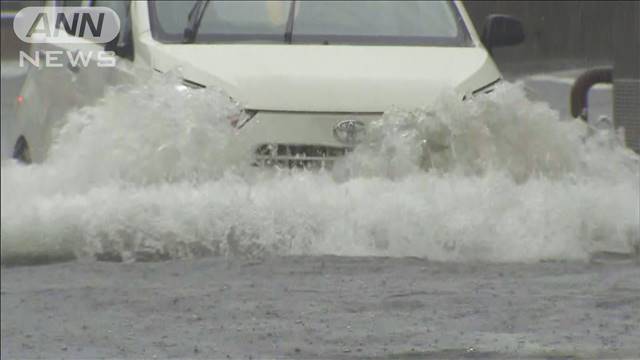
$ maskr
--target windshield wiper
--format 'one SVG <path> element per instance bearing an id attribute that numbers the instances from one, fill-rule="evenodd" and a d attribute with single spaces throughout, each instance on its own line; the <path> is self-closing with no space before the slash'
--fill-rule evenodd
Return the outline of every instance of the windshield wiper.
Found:
<path id="1" fill-rule="evenodd" d="M 205 0 L 201 1 L 196 1 L 196 2 L 189 13 L 188 18 L 188 26 L 184 29 L 183 42 L 186 43 L 193 43 L 195 40 L 204 14 L 209 3 L 209 0 Z"/>
<path id="2" fill-rule="evenodd" d="M 287 22 L 286 27 L 285 35 L 284 37 L 285 43 L 291 44 L 292 42 L 293 25 L 295 14 L 295 12 L 296 0 L 292 0 L 290 6 Z"/>

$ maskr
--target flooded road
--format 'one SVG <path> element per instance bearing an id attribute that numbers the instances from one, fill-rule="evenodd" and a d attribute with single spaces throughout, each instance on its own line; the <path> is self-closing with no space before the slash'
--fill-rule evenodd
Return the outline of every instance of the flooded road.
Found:
<path id="1" fill-rule="evenodd" d="M 567 119 L 560 94 L 568 94 L 567 73 L 529 78 L 524 84 L 505 84 L 492 93 L 464 104 L 447 93 L 430 109 L 392 109 L 369 128 L 367 141 L 332 169 L 319 172 L 260 171 L 225 153 L 234 136 L 225 119 L 240 108 L 218 93 L 180 88 L 176 79 L 164 78 L 109 93 L 100 104 L 77 111 L 66 118 L 46 163 L 26 167 L 5 159 L 2 163 L 2 358 L 18 357 L 387 358 L 633 358 L 640 353 L 640 268 L 637 263 L 640 243 L 640 163 L 637 156 L 619 145 L 615 132 Z M 595 90 L 596 101 L 606 114 L 608 88 Z M 527 99 L 525 85 L 552 104 Z"/>
<path id="2" fill-rule="evenodd" d="M 118 358 L 351 358 L 432 359 L 489 358 L 584 359 L 637 358 L 640 333 L 640 267 L 627 260 L 615 259 L 591 263 L 493 264 L 435 263 L 422 259 L 410 259 L 316 256 L 293 256 L 248 260 L 216 258 L 191 261 L 182 260 L 157 263 L 70 263 L 46 266 L 2 269 L 2 357 L 89 358 L 101 357 Z"/>

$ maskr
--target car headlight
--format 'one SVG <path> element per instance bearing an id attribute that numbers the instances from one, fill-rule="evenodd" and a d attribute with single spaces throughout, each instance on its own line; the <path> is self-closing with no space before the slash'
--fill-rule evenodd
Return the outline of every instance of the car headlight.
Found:
<path id="1" fill-rule="evenodd" d="M 250 110 L 244 109 L 239 113 L 237 113 L 232 115 L 228 118 L 230 123 L 232 127 L 239 129 L 241 128 L 253 118 L 257 113 L 258 112 L 254 110 Z"/>
<path id="2" fill-rule="evenodd" d="M 481 87 L 473 91 L 472 94 L 474 96 L 481 93 L 486 94 L 488 94 L 494 91 L 496 87 L 502 80 L 500 77 L 492 82 Z"/>
<path id="3" fill-rule="evenodd" d="M 206 88 L 206 86 L 202 84 L 190 80 L 184 79 L 182 79 L 181 85 L 178 86 L 178 89 L 181 90 L 189 88 L 192 89 L 201 89 Z"/>
<path id="4" fill-rule="evenodd" d="M 244 109 L 237 113 L 232 115 L 228 117 L 229 122 L 232 127 L 239 129 L 241 128 L 257 114 L 257 111 L 253 110 Z M 189 80 L 183 79 L 181 84 L 178 89 L 182 91 L 188 89 L 203 89 L 207 87 L 202 84 Z M 241 107 L 239 103 L 234 98 L 229 97 L 231 101 Z"/>
<path id="5" fill-rule="evenodd" d="M 499 78 L 483 86 L 472 91 L 470 95 L 466 95 L 463 97 L 463 101 L 477 96 L 483 94 L 488 94 L 494 91 L 497 86 L 501 83 L 502 79 L 503 78 Z"/>

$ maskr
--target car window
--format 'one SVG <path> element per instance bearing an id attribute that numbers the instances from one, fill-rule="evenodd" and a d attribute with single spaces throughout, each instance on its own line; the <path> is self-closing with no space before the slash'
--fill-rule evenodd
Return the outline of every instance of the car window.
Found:
<path id="1" fill-rule="evenodd" d="M 71 7 L 78 7 L 85 6 L 87 5 L 87 1 L 79 0 L 63 0 L 56 3 L 60 5 L 60 6 Z"/>
<path id="2" fill-rule="evenodd" d="M 121 0 L 119 1 L 110 1 L 96 0 L 92 1 L 82 0 L 64 0 L 56 2 L 59 6 L 68 7 L 80 7 L 84 6 L 105 7 L 111 8 L 118 16 L 120 20 L 121 32 L 123 29 L 127 32 L 130 28 L 130 20 L 129 9 L 130 1 Z M 59 28 L 63 24 L 58 24 Z"/>
<path id="3" fill-rule="evenodd" d="M 173 1 L 164 1 L 159 4 L 153 2 L 149 2 L 149 6 L 155 9 L 158 8 L 158 11 L 153 12 L 157 20 L 158 30 L 170 34 L 181 34 L 184 30 L 187 24 L 187 21 L 190 10 L 194 7 L 195 1 Z"/>
<path id="4" fill-rule="evenodd" d="M 117 38 L 112 42 L 106 44 L 105 49 L 114 51 L 118 56 L 132 60 L 134 57 L 134 53 L 130 11 L 130 1 L 125 1 L 123 0 L 117 1 L 93 0 L 93 6 L 98 7 L 107 7 L 112 9 L 118 16 L 120 20 L 120 32 Z"/>
<path id="5" fill-rule="evenodd" d="M 208 10 L 200 26 L 200 30 L 204 33 L 241 34 L 271 34 L 283 36 L 285 32 L 290 5 L 290 1 L 214 1 L 210 5 Z"/>
<path id="6" fill-rule="evenodd" d="M 95 7 L 107 7 L 112 9 L 118 16 L 121 24 L 121 29 L 124 25 L 128 25 L 130 22 L 130 18 L 129 11 L 130 1 L 124 1 L 122 0 L 118 1 L 114 1 L 94 0 L 91 4 Z"/>
<path id="7" fill-rule="evenodd" d="M 290 1 L 229 1 L 220 0 L 209 2 L 200 25 L 198 38 L 206 37 L 207 34 L 236 35 L 245 36 L 243 40 L 258 39 L 265 40 L 270 38 L 279 42 L 283 41 L 286 28 L 287 18 L 290 6 Z M 152 21 L 156 26 L 156 34 L 161 34 L 160 37 L 181 41 L 190 11 L 194 7 L 195 1 L 164 1 L 152 3 Z"/>
<path id="8" fill-rule="evenodd" d="M 415 37 L 419 36 L 430 37 L 456 37 L 458 32 L 455 19 L 447 3 L 434 1 L 306 1 L 297 2 L 298 12 L 295 18 L 294 29 L 294 35 L 373 36 Z"/>
<path id="9" fill-rule="evenodd" d="M 377 44 L 411 44 L 465 46 L 470 44 L 468 33 L 456 8 L 450 1 L 295 1 L 291 27 L 291 38 L 293 42 L 316 43 Z M 210 1 L 203 15 L 196 42 L 214 42 L 269 41 L 279 43 L 285 43 L 289 13 L 292 9 L 291 1 L 233 1 L 217 0 Z M 188 23 L 188 16 L 196 1 L 153 1 L 149 7 L 153 38 L 167 42 L 181 42 Z"/>
<path id="10" fill-rule="evenodd" d="M 61 0 L 56 2 L 56 6 L 67 7 L 79 7 L 86 6 L 88 5 L 88 1 L 84 0 Z M 76 36 L 73 34 L 68 32 L 62 23 L 57 23 L 56 26 L 57 28 L 65 30 L 68 34 Z"/>

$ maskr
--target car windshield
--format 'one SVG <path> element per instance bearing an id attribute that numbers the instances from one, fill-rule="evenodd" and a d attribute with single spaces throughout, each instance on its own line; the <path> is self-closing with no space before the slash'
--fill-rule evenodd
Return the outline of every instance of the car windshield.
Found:
<path id="1" fill-rule="evenodd" d="M 454 5 L 449 1 L 295 1 L 292 7 L 291 1 L 229 1 L 211 0 L 204 13 L 195 42 L 205 43 L 216 42 L 260 42 L 283 43 L 287 41 L 294 43 L 355 44 L 370 44 L 391 45 L 404 44 L 452 46 L 463 46 L 469 44 L 469 37 L 463 22 Z M 188 23 L 188 15 L 195 1 L 152 1 L 149 6 L 153 37 L 162 42 L 182 42 L 184 30 Z M 287 28 L 292 32 L 287 40 Z"/>

